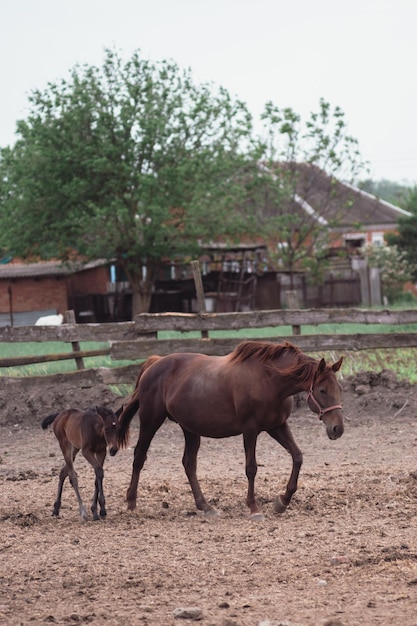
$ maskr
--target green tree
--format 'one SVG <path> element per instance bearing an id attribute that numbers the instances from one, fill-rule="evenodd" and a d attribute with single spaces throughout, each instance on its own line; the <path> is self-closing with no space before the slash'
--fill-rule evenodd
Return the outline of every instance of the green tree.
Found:
<path id="1" fill-rule="evenodd" d="M 399 298 L 403 292 L 405 283 L 411 279 L 411 269 L 406 252 L 399 250 L 397 246 L 373 245 L 368 245 L 363 248 L 362 253 L 367 260 L 370 267 L 378 268 L 380 272 L 383 294 L 390 304 Z"/>
<path id="2" fill-rule="evenodd" d="M 389 246 L 395 246 L 401 251 L 406 254 L 411 268 L 411 276 L 415 282 L 417 279 L 417 187 L 410 188 L 404 199 L 403 208 L 412 214 L 409 216 L 401 216 L 398 221 L 398 233 L 387 233 L 386 239 Z"/>
<path id="3" fill-rule="evenodd" d="M 245 224 L 245 215 L 227 207 L 226 199 L 238 191 L 230 181 L 247 160 L 251 142 L 251 117 L 244 103 L 232 99 L 225 89 L 195 83 L 189 70 L 181 71 L 173 61 L 153 63 L 144 59 L 138 51 L 125 63 L 115 51 L 106 50 L 103 67 L 75 66 L 68 79 L 49 84 L 44 91 L 36 90 L 30 95 L 30 115 L 17 125 L 18 140 L 14 146 L 0 151 L 0 246 L 15 255 L 23 257 L 68 259 L 74 252 L 87 258 L 113 258 L 124 270 L 133 292 L 133 313 L 148 310 L 153 286 L 161 259 L 196 254 L 199 241 L 223 235 L 238 236 Z"/>
<path id="4" fill-rule="evenodd" d="M 409 190 L 408 186 L 392 181 L 385 179 L 374 181 L 370 179 L 365 179 L 358 184 L 359 188 L 397 206 L 404 207 Z"/>
<path id="5" fill-rule="evenodd" d="M 323 266 L 322 253 L 328 244 L 330 226 L 336 226 L 339 218 L 348 211 L 351 204 L 351 197 L 341 190 L 339 180 L 351 180 L 357 177 L 363 166 L 356 140 L 348 134 L 345 116 L 339 107 L 332 108 L 330 104 L 322 99 L 319 103 L 319 112 L 313 112 L 305 122 L 290 108 L 280 109 L 271 102 L 266 104 L 262 117 L 264 128 L 263 140 L 259 147 L 260 157 L 259 173 L 253 195 L 253 205 L 258 215 L 264 236 L 276 241 L 275 257 L 278 265 L 290 272 L 291 280 L 295 270 L 309 268 L 311 276 L 319 276 Z M 310 205 L 319 188 L 321 192 L 320 216 L 315 212 Z M 335 199 L 338 203 L 339 216 L 334 210 Z"/>

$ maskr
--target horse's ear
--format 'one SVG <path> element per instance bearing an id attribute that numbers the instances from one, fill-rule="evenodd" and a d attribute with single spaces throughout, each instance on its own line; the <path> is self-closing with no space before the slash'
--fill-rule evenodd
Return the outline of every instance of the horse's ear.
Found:
<path id="1" fill-rule="evenodd" d="M 340 368 L 342 364 L 343 360 L 343 355 L 339 360 L 332 365 L 332 368 L 334 372 L 337 372 Z"/>
<path id="2" fill-rule="evenodd" d="M 102 419 L 103 417 L 102 407 L 101 407 L 97 405 L 96 404 L 95 409 L 96 412 Z"/>
<path id="3" fill-rule="evenodd" d="M 319 363 L 318 368 L 318 373 L 322 373 L 326 368 L 326 363 L 324 358 L 322 358 Z"/>

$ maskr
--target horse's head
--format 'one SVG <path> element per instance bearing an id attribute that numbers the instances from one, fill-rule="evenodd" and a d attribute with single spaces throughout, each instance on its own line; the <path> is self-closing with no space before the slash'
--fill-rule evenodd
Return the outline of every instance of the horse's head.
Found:
<path id="1" fill-rule="evenodd" d="M 337 362 L 328 366 L 322 357 L 315 372 L 307 397 L 307 402 L 310 409 L 317 414 L 319 418 L 324 422 L 329 439 L 335 440 L 343 434 L 344 430 L 341 401 L 341 387 L 335 374 L 342 366 L 343 356 Z"/>
<path id="2" fill-rule="evenodd" d="M 96 406 L 96 411 L 103 421 L 104 431 L 104 435 L 109 452 L 111 456 L 114 456 L 117 452 L 119 448 L 118 438 L 120 427 L 119 421 L 117 416 L 113 411 L 106 407 Z"/>

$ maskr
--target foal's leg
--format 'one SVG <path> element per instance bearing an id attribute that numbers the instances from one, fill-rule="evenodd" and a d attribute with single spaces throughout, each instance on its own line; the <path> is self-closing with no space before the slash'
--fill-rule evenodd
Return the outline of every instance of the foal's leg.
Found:
<path id="1" fill-rule="evenodd" d="M 201 490 L 199 482 L 196 475 L 197 463 L 197 454 L 200 446 L 201 438 L 200 436 L 188 431 L 183 428 L 183 430 L 185 441 L 185 446 L 182 461 L 195 501 L 197 509 L 203 511 L 208 514 L 215 514 L 217 513 L 216 509 L 207 502 Z"/>
<path id="2" fill-rule="evenodd" d="M 70 482 L 75 492 L 78 502 L 80 515 L 83 521 L 87 520 L 87 513 L 83 503 L 81 497 L 79 490 L 78 483 L 77 474 L 74 468 L 73 463 L 75 457 L 79 451 L 79 449 L 73 447 L 69 441 L 66 446 L 64 441 L 61 446 L 64 456 L 66 463 L 67 471 Z"/>
<path id="3" fill-rule="evenodd" d="M 246 460 L 246 474 L 248 481 L 248 489 L 246 503 L 250 510 L 251 516 L 254 519 L 264 519 L 261 511 L 256 502 L 254 485 L 257 472 L 256 451 L 257 433 L 252 430 L 243 431 L 243 436 Z"/>
<path id="4" fill-rule="evenodd" d="M 104 471 L 103 467 L 106 456 L 106 450 L 104 450 L 103 453 L 96 455 L 99 463 L 101 467 L 101 480 L 97 475 L 96 471 L 96 479 L 95 483 L 96 491 L 98 486 L 98 500 L 100 507 L 100 517 L 102 518 L 106 517 L 107 513 L 105 506 L 105 501 L 104 490 L 103 485 Z M 96 506 L 97 504 L 96 495 L 95 497 Z M 97 511 L 97 505 L 96 507 L 96 513 Z"/>
<path id="5" fill-rule="evenodd" d="M 291 432 L 287 423 L 268 431 L 268 434 L 284 447 L 291 455 L 293 463 L 292 470 L 289 481 L 288 481 L 285 493 L 277 496 L 274 506 L 276 512 L 281 514 L 285 511 L 297 489 L 298 478 L 303 459 L 302 453 L 295 442 Z"/>
<path id="6" fill-rule="evenodd" d="M 136 507 L 137 491 L 140 473 L 146 460 L 149 447 L 154 436 L 157 431 L 163 423 L 165 419 L 165 413 L 163 417 L 152 423 L 148 424 L 141 420 L 140 425 L 139 437 L 134 452 L 134 457 L 131 480 L 130 484 L 127 491 L 126 498 L 128 506 L 128 510 L 134 510 Z"/>
<path id="7" fill-rule="evenodd" d="M 105 507 L 105 500 L 103 488 L 103 482 L 104 472 L 103 467 L 106 454 L 106 450 L 95 454 L 88 449 L 84 449 L 82 452 L 87 461 L 91 464 L 95 472 L 95 489 L 91 507 L 93 518 L 96 521 L 106 516 L 107 513 Z M 98 502 L 100 505 L 100 517 L 98 514 Z"/>
<path id="8" fill-rule="evenodd" d="M 58 488 L 57 496 L 53 508 L 52 515 L 58 517 L 61 506 L 62 494 L 64 482 L 68 475 L 68 470 L 67 465 L 65 462 L 60 471 L 59 477 Z"/>

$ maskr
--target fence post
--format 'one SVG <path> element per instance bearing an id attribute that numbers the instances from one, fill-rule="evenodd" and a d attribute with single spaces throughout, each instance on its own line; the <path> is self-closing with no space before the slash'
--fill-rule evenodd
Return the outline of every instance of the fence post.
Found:
<path id="1" fill-rule="evenodd" d="M 71 324 L 75 326 L 76 325 L 75 316 L 74 310 L 70 310 L 65 312 L 65 320 L 67 324 Z M 82 357 L 75 357 L 75 359 L 77 370 L 81 370 L 85 369 L 84 366 L 84 362 Z M 80 345 L 78 340 L 74 341 L 71 341 L 72 348 L 73 352 L 80 352 Z"/>
<path id="2" fill-rule="evenodd" d="M 191 263 L 197 299 L 198 312 L 206 312 L 205 298 L 200 269 L 198 260 L 191 261 L 191 262 Z M 208 338 L 208 331 L 203 330 L 201 333 L 202 338 Z"/>
<path id="3" fill-rule="evenodd" d="M 297 291 L 293 290 L 287 290 L 286 294 L 288 305 L 290 309 L 300 309 L 299 302 Z M 301 327 L 298 325 L 292 325 L 292 329 L 293 335 L 300 335 L 301 333 Z"/>

